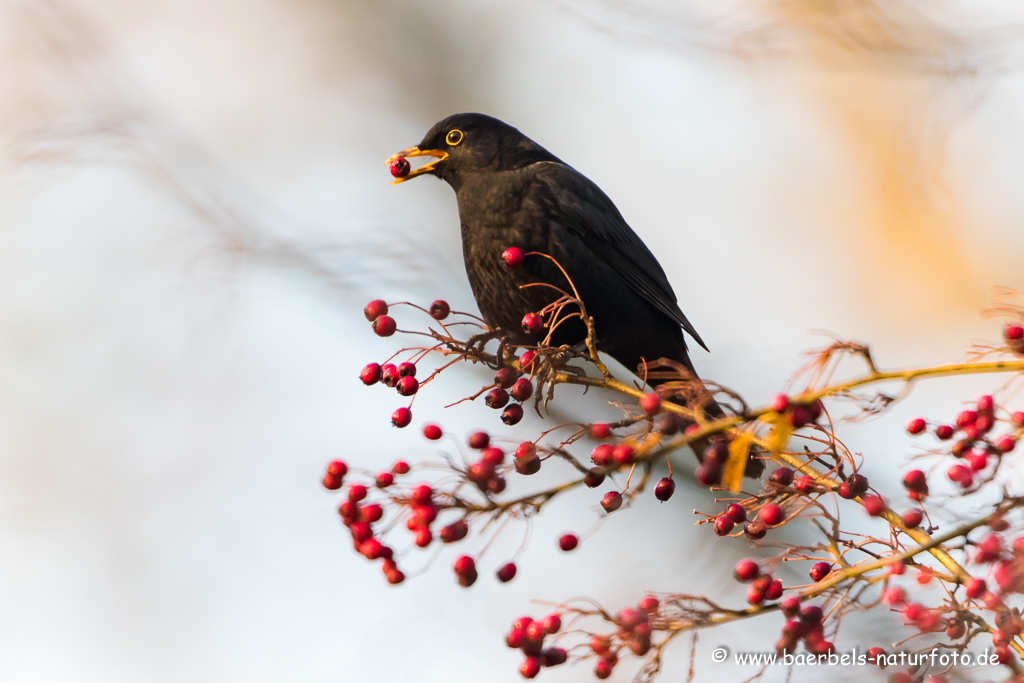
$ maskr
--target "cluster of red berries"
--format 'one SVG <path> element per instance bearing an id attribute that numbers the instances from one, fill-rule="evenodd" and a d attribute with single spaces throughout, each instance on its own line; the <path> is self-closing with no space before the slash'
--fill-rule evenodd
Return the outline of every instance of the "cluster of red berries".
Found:
<path id="1" fill-rule="evenodd" d="M 1000 436 L 991 436 L 990 433 L 999 420 L 996 415 L 995 404 L 992 395 L 983 395 L 977 399 L 975 409 L 965 409 L 958 414 L 954 424 L 938 424 L 934 428 L 935 437 L 944 441 L 956 438 L 951 448 L 951 454 L 959 460 L 949 467 L 946 474 L 948 479 L 967 489 L 974 485 L 976 476 L 982 475 L 989 467 L 993 459 L 997 460 L 1015 448 L 1024 424 L 1024 410 L 1010 414 L 1009 421 L 1014 431 Z M 915 417 L 907 423 L 907 432 L 918 436 L 927 430 L 928 424 L 923 418 Z"/>
<path id="2" fill-rule="evenodd" d="M 526 615 L 515 620 L 505 639 L 509 648 L 522 650 L 525 657 L 518 670 L 524 678 L 531 679 L 538 675 L 542 667 L 551 667 L 561 665 L 567 661 L 568 653 L 563 647 L 544 647 L 545 637 L 556 635 L 561 628 L 561 615 L 553 613 L 537 621 Z"/>
<path id="3" fill-rule="evenodd" d="M 383 571 L 389 583 L 398 584 L 404 581 L 405 577 L 394 561 L 392 548 L 384 545 L 374 532 L 373 525 L 382 519 L 384 511 L 380 504 L 365 502 L 370 491 L 364 484 L 354 483 L 349 486 L 346 499 L 339 505 L 339 514 L 351 534 L 355 550 L 371 561 L 379 559 L 383 559 Z M 340 489 L 348 469 L 344 462 L 337 460 L 328 464 L 323 483 L 328 490 Z M 395 475 L 407 474 L 410 468 L 405 462 L 399 461 L 394 464 L 391 470 L 377 475 L 376 486 L 383 489 L 393 485 Z"/>
<path id="4" fill-rule="evenodd" d="M 800 600 L 795 596 L 789 596 L 780 603 L 780 609 L 787 620 L 783 626 L 781 636 L 776 645 L 776 650 L 780 654 L 794 651 L 801 640 L 809 653 L 817 655 L 825 655 L 834 651 L 834 644 L 826 640 L 824 634 L 824 613 L 818 605 L 801 606 Z M 871 659 L 884 652 L 879 648 L 874 648 L 867 654 Z"/>
<path id="5" fill-rule="evenodd" d="M 599 444 L 592 450 L 591 459 L 595 467 L 591 469 L 585 483 L 588 487 L 595 488 L 601 485 L 608 471 L 613 471 L 632 464 L 636 461 L 637 453 L 636 446 L 626 441 L 615 444 Z M 675 490 L 675 483 L 671 477 L 663 477 L 654 486 L 654 496 L 663 503 L 671 498 Z M 613 512 L 621 506 L 622 500 L 618 492 L 609 492 L 602 500 L 602 505 L 607 512 Z M 608 438 L 612 433 L 605 423 L 597 423 L 591 427 L 591 434 L 598 438 Z"/>
<path id="6" fill-rule="evenodd" d="M 796 430 L 808 424 L 816 423 L 824 412 L 823 403 L 819 400 L 808 402 L 802 402 L 791 398 L 785 394 L 779 393 L 773 396 L 769 404 L 771 410 L 781 415 L 785 416 L 790 425 Z"/>
<path id="7" fill-rule="evenodd" d="M 521 404 L 530 398 L 533 394 L 534 389 L 532 381 L 526 377 L 522 377 L 520 372 L 514 368 L 506 366 L 501 368 L 496 372 L 492 389 L 485 395 L 485 404 L 492 409 L 504 409 L 501 416 L 502 421 L 509 426 L 516 424 L 522 419 L 524 412 Z M 526 351 L 520 359 L 520 365 L 524 367 L 531 365 L 534 359 L 534 352 Z M 510 404 L 510 399 L 519 402 Z"/>
<path id="8" fill-rule="evenodd" d="M 480 458 L 468 466 L 466 475 L 482 491 L 493 494 L 499 494 L 506 489 L 506 480 L 500 473 L 499 467 L 505 462 L 505 453 L 501 449 L 491 445 L 489 435 L 484 432 L 476 432 L 469 437 L 470 447 L 480 451 Z"/>
<path id="9" fill-rule="evenodd" d="M 973 578 L 965 582 L 965 590 L 969 598 L 981 600 L 988 608 L 997 610 L 996 627 L 992 634 L 995 654 L 1001 663 L 1009 662 L 1011 656 L 1009 645 L 1011 640 L 1022 632 L 1022 624 L 1020 616 L 1006 609 L 1003 605 L 1003 596 L 1011 594 L 1024 592 L 1024 537 L 1015 538 L 1008 548 L 1004 547 L 1003 539 L 995 532 L 978 542 L 973 558 L 974 563 L 989 565 L 991 578 L 997 589 L 991 592 L 985 579 Z M 1004 521 L 998 520 L 994 528 L 1004 530 L 1007 526 Z"/>
<path id="10" fill-rule="evenodd" d="M 747 594 L 747 602 L 753 605 L 759 605 L 766 601 L 774 601 L 782 598 L 783 590 L 781 580 L 775 579 L 769 574 L 762 573 L 759 565 L 751 559 L 747 559 L 739 561 L 734 569 L 734 575 L 737 580 L 743 583 L 749 583 Z"/>
<path id="11" fill-rule="evenodd" d="M 417 366 L 411 362 L 403 362 L 397 365 L 391 363 L 379 364 L 374 362 L 366 365 L 360 372 L 360 379 L 368 387 L 379 382 L 395 389 L 402 397 L 412 397 L 419 391 L 420 384 L 416 377 Z M 380 336 L 385 337 L 391 336 L 397 329 L 395 320 L 388 315 L 389 309 L 387 302 L 378 299 L 368 303 L 364 309 L 364 314 L 367 320 L 371 321 L 373 331 Z M 396 427 L 403 428 L 411 424 L 412 416 L 410 408 L 401 406 L 392 413 L 391 422 Z M 430 315 L 437 320 L 444 320 L 450 313 L 450 306 L 444 301 L 438 300 L 433 302 L 429 310 Z"/>
<path id="12" fill-rule="evenodd" d="M 614 618 L 616 629 L 615 633 L 604 635 L 595 635 L 590 639 L 589 648 L 598 658 L 594 671 L 595 677 L 602 680 L 610 677 L 619 659 L 619 654 L 624 647 L 635 656 L 644 656 L 650 651 L 652 643 L 653 621 L 657 619 L 660 602 L 655 596 L 647 595 L 642 598 L 635 608 L 624 608 Z"/>

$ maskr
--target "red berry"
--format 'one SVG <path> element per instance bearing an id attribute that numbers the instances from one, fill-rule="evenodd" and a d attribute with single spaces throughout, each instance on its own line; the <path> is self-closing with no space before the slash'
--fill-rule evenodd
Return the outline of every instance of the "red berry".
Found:
<path id="1" fill-rule="evenodd" d="M 815 491 L 817 487 L 817 485 L 813 477 L 809 475 L 804 475 L 798 478 L 797 478 L 794 484 L 794 488 L 802 494 L 809 494 Z"/>
<path id="2" fill-rule="evenodd" d="M 381 371 L 381 380 L 387 387 L 395 387 L 400 377 L 397 367 L 394 365 L 389 363 L 382 366 Z"/>
<path id="3" fill-rule="evenodd" d="M 494 388 L 485 395 L 485 404 L 489 407 L 495 409 L 501 409 L 508 403 L 509 397 L 508 392 L 500 388 Z"/>
<path id="4" fill-rule="evenodd" d="M 704 450 L 703 458 L 705 462 L 710 461 L 720 464 L 724 464 L 728 459 L 728 443 L 723 439 L 715 439 Z"/>
<path id="5" fill-rule="evenodd" d="M 740 561 L 735 566 L 734 571 L 734 575 L 737 580 L 741 582 L 750 582 L 757 578 L 760 574 L 760 566 L 753 560 L 748 558 Z"/>
<path id="6" fill-rule="evenodd" d="M 506 406 L 501 416 L 501 419 L 504 424 L 511 426 L 519 423 L 524 415 L 522 405 L 514 403 Z"/>
<path id="7" fill-rule="evenodd" d="M 375 321 L 379 317 L 388 313 L 388 304 L 384 301 L 379 299 L 369 302 L 364 308 L 364 314 L 367 320 L 371 322 Z"/>
<path id="8" fill-rule="evenodd" d="M 564 534 L 559 538 L 558 543 L 560 549 L 567 552 L 575 549 L 578 545 L 578 537 L 573 534 Z"/>
<path id="9" fill-rule="evenodd" d="M 409 161 L 403 157 L 396 157 L 391 163 L 389 167 L 391 175 L 396 178 L 404 178 L 409 175 L 411 168 Z"/>
<path id="10" fill-rule="evenodd" d="M 779 505 L 772 503 L 768 503 L 761 508 L 758 515 L 758 519 L 767 526 L 775 526 L 783 522 L 785 518 L 785 513 Z"/>
<path id="11" fill-rule="evenodd" d="M 465 555 L 458 557 L 455 561 L 453 566 L 454 572 L 458 575 L 465 575 L 476 571 L 475 562 L 472 557 Z"/>
<path id="12" fill-rule="evenodd" d="M 382 378 L 381 366 L 377 363 L 369 363 L 360 371 L 360 378 L 363 383 L 368 386 L 372 385 L 378 382 Z"/>
<path id="13" fill-rule="evenodd" d="M 439 440 L 443 435 L 442 429 L 437 424 L 429 423 L 423 426 L 423 436 L 429 440 Z"/>
<path id="14" fill-rule="evenodd" d="M 322 485 L 329 490 L 338 490 L 343 484 L 343 477 L 326 473 L 322 480 Z"/>
<path id="15" fill-rule="evenodd" d="M 429 314 L 436 320 L 441 321 L 447 318 L 450 313 L 450 308 L 448 303 L 443 300 L 435 300 L 429 308 Z"/>
<path id="16" fill-rule="evenodd" d="M 561 628 L 562 623 L 560 615 L 556 613 L 552 613 L 544 618 L 541 622 L 545 633 L 549 635 L 552 635 L 558 632 Z"/>
<path id="17" fill-rule="evenodd" d="M 479 450 L 485 448 L 489 445 L 490 441 L 489 435 L 485 432 L 474 432 L 468 436 L 468 444 L 471 448 Z"/>
<path id="18" fill-rule="evenodd" d="M 403 428 L 407 426 L 411 423 L 412 416 L 411 409 L 404 407 L 400 407 L 394 411 L 391 417 L 391 421 L 394 427 Z"/>
<path id="19" fill-rule="evenodd" d="M 732 532 L 735 525 L 734 522 L 724 515 L 716 519 L 714 525 L 714 531 L 719 536 L 725 536 Z"/>
<path id="20" fill-rule="evenodd" d="M 784 413 L 787 409 L 789 405 L 789 400 L 786 394 L 782 393 L 776 393 L 772 398 L 769 404 L 770 409 L 778 413 Z"/>
<path id="21" fill-rule="evenodd" d="M 810 422 L 816 422 L 824 412 L 824 407 L 821 400 L 817 399 L 808 405 L 809 418 Z"/>
<path id="22" fill-rule="evenodd" d="M 375 485 L 379 488 L 386 488 L 392 485 L 394 481 L 394 475 L 389 471 L 385 471 L 378 473 L 375 479 Z"/>
<path id="23" fill-rule="evenodd" d="M 922 433 L 926 428 L 926 423 L 924 419 L 919 417 L 917 417 L 910 420 L 907 424 L 907 431 L 912 435 L 916 435 Z"/>
<path id="24" fill-rule="evenodd" d="M 498 448 L 489 446 L 488 448 L 482 450 L 481 455 L 481 461 L 492 467 L 496 467 L 504 462 L 505 456 L 504 452 Z"/>
<path id="25" fill-rule="evenodd" d="M 886 652 L 882 647 L 874 646 L 876 647 L 869 648 L 866 653 L 868 663 L 875 663 L 882 657 L 886 656 Z M 882 665 L 884 666 L 885 662 L 883 660 Z"/>
<path id="26" fill-rule="evenodd" d="M 349 487 L 348 494 L 348 498 L 353 502 L 358 502 L 366 498 L 368 492 L 367 487 L 361 484 L 354 484 Z"/>
<path id="27" fill-rule="evenodd" d="M 1005 340 L 1010 342 L 1024 340 L 1024 327 L 1015 323 L 1006 323 L 1003 330 L 1003 336 Z"/>
<path id="28" fill-rule="evenodd" d="M 465 538 L 468 533 L 468 525 L 464 520 L 460 519 L 442 528 L 440 532 L 439 536 L 443 543 L 451 543 L 459 541 Z"/>
<path id="29" fill-rule="evenodd" d="M 516 401 L 523 402 L 529 399 L 533 393 L 533 384 L 528 378 L 519 378 L 512 386 L 509 392 Z"/>
<path id="30" fill-rule="evenodd" d="M 595 664 L 594 675 L 597 679 L 602 680 L 609 678 L 613 671 L 614 663 L 607 659 L 602 658 Z"/>
<path id="31" fill-rule="evenodd" d="M 901 520 L 904 526 L 908 528 L 915 528 L 919 526 L 923 520 L 923 514 L 921 510 L 917 509 L 912 509 L 905 512 L 901 516 Z"/>
<path id="32" fill-rule="evenodd" d="M 820 581 L 826 577 L 831 573 L 833 566 L 831 563 L 822 561 L 813 565 L 809 571 L 809 575 L 812 581 L 816 582 Z"/>
<path id="33" fill-rule="evenodd" d="M 996 444 L 996 449 L 1002 453 L 1007 453 L 1013 451 L 1016 445 L 1016 442 L 1012 436 L 1003 436 Z"/>
<path id="34" fill-rule="evenodd" d="M 903 604 L 906 600 L 906 591 L 902 587 L 896 586 L 890 586 L 883 591 L 881 598 L 882 602 L 892 606 Z"/>
<path id="35" fill-rule="evenodd" d="M 867 492 L 869 485 L 867 478 L 860 474 L 852 474 L 847 480 L 854 497 L 863 495 Z"/>
<path id="36" fill-rule="evenodd" d="M 761 521 L 753 521 L 748 522 L 744 530 L 744 535 L 750 540 L 758 540 L 764 537 L 767 532 L 767 527 Z"/>
<path id="37" fill-rule="evenodd" d="M 517 268 L 523 264 L 524 256 L 522 250 L 517 247 L 509 247 L 502 253 L 502 257 L 506 264 L 510 268 Z"/>
<path id="38" fill-rule="evenodd" d="M 517 460 L 531 460 L 537 458 L 537 452 L 536 445 L 532 442 L 521 442 L 514 452 L 514 458 Z"/>
<path id="39" fill-rule="evenodd" d="M 788 467 L 780 467 L 773 471 L 769 478 L 769 481 L 780 486 L 788 486 L 792 483 L 794 475 L 793 470 Z"/>
<path id="40" fill-rule="evenodd" d="M 427 528 L 423 527 L 418 529 L 414 532 L 414 542 L 416 546 L 423 548 L 427 547 L 432 540 L 433 536 L 432 532 Z"/>
<path id="41" fill-rule="evenodd" d="M 659 605 L 659 601 L 657 597 L 650 595 L 646 595 L 638 602 L 638 608 L 643 611 L 649 613 L 657 611 Z"/>
<path id="42" fill-rule="evenodd" d="M 542 665 L 541 658 L 529 656 L 524 659 L 519 668 L 519 672 L 521 676 L 527 679 L 535 678 L 539 673 Z"/>
<path id="43" fill-rule="evenodd" d="M 623 631 L 630 632 L 635 630 L 637 626 L 647 622 L 647 616 L 637 609 L 629 608 L 624 608 L 617 614 L 616 622 Z"/>
<path id="44" fill-rule="evenodd" d="M 622 465 L 629 463 L 632 461 L 635 455 L 635 449 L 631 444 L 621 443 L 613 447 L 611 459 L 615 464 Z"/>
<path id="45" fill-rule="evenodd" d="M 965 582 L 965 591 L 967 596 L 972 599 L 978 599 L 985 595 L 987 591 L 987 585 L 985 580 L 983 579 L 972 577 Z"/>
<path id="46" fill-rule="evenodd" d="M 399 460 L 395 462 L 392 466 L 391 470 L 394 474 L 398 475 L 402 475 L 407 474 L 410 470 L 410 466 L 404 461 Z"/>
<path id="47" fill-rule="evenodd" d="M 499 581 L 503 583 L 506 583 L 512 580 L 515 576 L 517 572 L 517 567 L 515 563 L 509 562 L 498 569 L 496 574 Z"/>
<path id="48" fill-rule="evenodd" d="M 906 489 L 910 491 L 920 492 L 927 490 L 927 479 L 925 473 L 919 469 L 915 469 L 906 473 L 903 478 L 903 484 Z"/>
<path id="49" fill-rule="evenodd" d="M 870 516 L 875 517 L 880 516 L 885 511 L 886 507 L 885 501 L 881 497 L 874 495 L 864 497 L 863 502 L 864 509 Z"/>
<path id="50" fill-rule="evenodd" d="M 800 613 L 800 599 L 796 596 L 788 596 L 780 605 L 783 615 L 791 619 Z"/>
<path id="51" fill-rule="evenodd" d="M 598 422 L 591 425 L 591 436 L 595 439 L 605 439 L 610 437 L 612 433 L 609 424 L 602 422 Z"/>
<path id="52" fill-rule="evenodd" d="M 809 605 L 803 607 L 800 614 L 800 621 L 806 626 L 811 626 L 822 622 L 824 615 L 822 608 L 816 605 Z"/>
<path id="53" fill-rule="evenodd" d="M 1016 427 L 1024 427 L 1024 411 L 1016 411 L 1011 414 L 1011 420 L 1012 424 Z"/>
<path id="54" fill-rule="evenodd" d="M 406 397 L 414 395 L 418 391 L 419 383 L 414 377 L 409 376 L 405 376 L 400 378 L 397 383 L 396 388 L 399 394 Z"/>
<path id="55" fill-rule="evenodd" d="M 978 416 L 976 411 L 967 409 L 965 409 L 958 414 L 956 421 L 956 426 L 962 429 L 967 426 L 974 424 Z"/>
<path id="56" fill-rule="evenodd" d="M 518 371 L 510 367 L 502 367 L 495 373 L 495 384 L 502 389 L 507 389 L 513 385 L 519 375 Z"/>
<path id="57" fill-rule="evenodd" d="M 394 334 L 397 328 L 397 325 L 394 319 L 387 315 L 383 315 L 378 317 L 373 321 L 372 326 L 373 331 L 379 336 L 384 337 L 388 337 Z"/>
<path id="58" fill-rule="evenodd" d="M 955 434 L 955 430 L 952 426 L 948 425 L 938 425 L 935 430 L 936 437 L 941 440 L 949 440 Z"/>
<path id="59" fill-rule="evenodd" d="M 613 462 L 614 446 L 607 444 L 600 444 L 592 450 L 592 462 L 596 465 L 601 466 L 605 466 Z"/>
<path id="60" fill-rule="evenodd" d="M 970 468 L 962 464 L 957 463 L 950 466 L 947 471 L 947 476 L 949 480 L 959 483 L 964 487 L 968 487 L 973 481 L 973 474 Z"/>
<path id="61" fill-rule="evenodd" d="M 544 649 L 541 655 L 544 667 L 548 667 L 557 666 L 566 662 L 568 654 L 564 648 L 556 647 Z"/>
<path id="62" fill-rule="evenodd" d="M 733 522 L 738 524 L 746 521 L 746 510 L 741 505 L 733 503 L 728 506 L 727 507 L 724 512 L 725 516 L 729 518 Z"/>
<path id="63" fill-rule="evenodd" d="M 589 488 L 596 488 L 602 484 L 606 476 L 604 472 L 598 468 L 591 468 L 585 477 L 584 483 Z"/>
<path id="64" fill-rule="evenodd" d="M 537 313 L 529 313 L 524 316 L 521 324 L 523 332 L 529 335 L 535 335 L 539 333 L 543 326 L 543 318 Z"/>
<path id="65" fill-rule="evenodd" d="M 654 392 L 644 394 L 640 399 L 639 403 L 642 410 L 649 416 L 653 416 L 660 412 L 662 402 L 660 396 Z"/>
<path id="66" fill-rule="evenodd" d="M 670 477 L 664 477 L 655 484 L 654 494 L 659 501 L 664 502 L 671 498 L 675 489 L 675 483 Z"/>
<path id="67" fill-rule="evenodd" d="M 973 472 L 978 472 L 983 470 L 987 467 L 988 461 L 987 453 L 983 451 L 973 451 L 966 456 L 966 460 Z"/>
<path id="68" fill-rule="evenodd" d="M 433 491 L 429 485 L 423 484 L 419 484 L 412 487 L 410 491 L 410 499 L 414 504 L 424 506 L 432 505 Z"/>
<path id="69" fill-rule="evenodd" d="M 797 405 L 788 412 L 788 418 L 792 427 L 797 428 L 805 426 L 810 421 L 810 413 L 806 406 L 801 405 Z"/>
<path id="70" fill-rule="evenodd" d="M 606 512 L 609 513 L 613 512 L 619 509 L 623 502 L 622 495 L 616 491 L 611 491 L 602 496 L 601 505 Z"/>
<path id="71" fill-rule="evenodd" d="M 722 470 L 720 463 L 710 460 L 705 460 L 698 468 L 696 472 L 696 476 L 699 482 L 706 486 L 713 486 L 719 484 L 721 480 Z"/>
<path id="72" fill-rule="evenodd" d="M 783 587 L 780 579 L 774 579 L 765 591 L 765 599 L 771 601 L 778 600 L 783 595 Z"/>
<path id="73" fill-rule="evenodd" d="M 524 370 L 528 370 L 532 366 L 534 362 L 537 354 L 533 351 L 527 350 L 520 356 L 518 361 L 520 368 Z"/>

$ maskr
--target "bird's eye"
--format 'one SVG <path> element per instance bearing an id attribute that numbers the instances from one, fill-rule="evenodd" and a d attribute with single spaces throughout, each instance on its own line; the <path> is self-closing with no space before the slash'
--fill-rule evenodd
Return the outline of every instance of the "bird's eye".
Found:
<path id="1" fill-rule="evenodd" d="M 458 145 L 463 139 L 463 132 L 457 129 L 453 129 L 448 133 L 446 137 L 446 141 L 449 145 L 454 146 Z"/>

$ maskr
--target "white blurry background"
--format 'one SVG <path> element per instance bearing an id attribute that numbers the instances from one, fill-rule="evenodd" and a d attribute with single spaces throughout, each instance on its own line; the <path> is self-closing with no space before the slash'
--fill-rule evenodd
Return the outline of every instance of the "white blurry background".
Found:
<path id="1" fill-rule="evenodd" d="M 486 554 L 477 586 L 459 590 L 448 571 L 453 552 L 409 554 L 406 585 L 388 588 L 378 569 L 355 554 L 319 481 L 325 462 L 337 456 L 370 469 L 436 457 L 439 446 L 388 427 L 397 396 L 359 384 L 359 367 L 390 355 L 399 342 L 373 337 L 360 311 L 368 299 L 448 299 L 456 308 L 474 308 L 463 273 L 453 193 L 432 178 L 391 188 L 383 158 L 417 142 L 434 121 L 457 111 L 485 111 L 513 124 L 599 183 L 662 261 L 684 309 L 714 352 L 695 354 L 701 373 L 764 403 L 803 361 L 802 350 L 827 343 L 814 329 L 870 342 L 882 366 L 958 360 L 971 340 L 998 338 L 998 323 L 978 318 L 996 284 L 1024 289 L 1024 127 L 1024 80 L 1019 72 L 1024 13 L 1016 3 L 786 0 L 717 2 L 285 0 L 4 0 L 0 13 L 0 681 L 190 681 L 517 680 L 518 657 L 504 648 L 501 634 L 520 612 L 547 613 L 529 602 L 591 595 L 616 610 L 649 589 L 700 593 L 741 604 L 728 570 L 752 549 L 691 526 L 693 508 L 714 509 L 708 496 L 685 483 L 665 506 L 649 500 L 614 516 L 573 555 L 556 553 L 553 537 L 592 525 L 598 496 L 587 492 L 553 504 L 536 525 L 516 581 L 499 587 L 490 574 L 521 541 L 519 528 Z M 887 417 L 846 433 L 879 490 L 897 496 L 902 459 L 920 448 L 900 435 L 904 418 L 919 412 L 947 420 L 982 388 L 999 386 L 989 380 L 935 382 Z M 500 428 L 494 413 L 468 405 L 444 411 L 439 406 L 488 380 L 486 371 L 470 369 L 418 399 L 414 425 L 436 419 L 458 438 L 439 447 L 452 454 L 471 428 Z M 779 622 L 703 633 L 695 666 L 699 680 L 739 679 L 752 674 L 709 662 L 710 645 L 769 649 Z M 895 615 L 840 631 L 839 649 L 873 644 L 896 627 Z M 689 647 L 681 641 L 666 662 L 665 681 L 685 678 Z M 563 410 L 601 410 L 602 397 L 564 391 Z M 590 680 L 588 665 L 543 672 L 546 680 Z M 531 415 L 509 438 L 537 433 L 539 420 Z M 802 582 L 805 567 L 784 576 L 786 584 Z M 869 672 L 854 668 L 834 675 L 863 679 Z"/>

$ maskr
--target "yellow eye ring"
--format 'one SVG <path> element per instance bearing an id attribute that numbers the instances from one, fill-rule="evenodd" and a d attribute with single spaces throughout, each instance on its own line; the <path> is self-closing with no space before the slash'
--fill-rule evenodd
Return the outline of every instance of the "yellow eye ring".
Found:
<path id="1" fill-rule="evenodd" d="M 453 129 L 447 134 L 446 139 L 447 144 L 451 146 L 456 146 L 461 143 L 464 137 L 463 132 L 457 129 Z"/>

